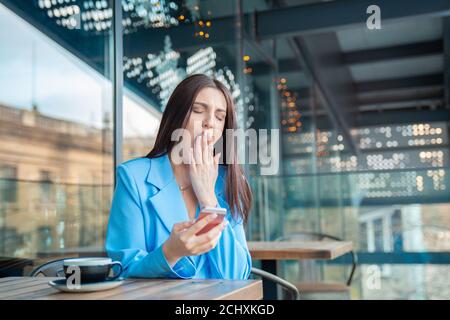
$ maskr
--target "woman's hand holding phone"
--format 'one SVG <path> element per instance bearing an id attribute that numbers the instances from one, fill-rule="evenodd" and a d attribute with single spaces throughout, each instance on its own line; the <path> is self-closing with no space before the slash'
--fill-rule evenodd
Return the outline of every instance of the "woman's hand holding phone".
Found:
<path id="1" fill-rule="evenodd" d="M 203 219 L 209 216 L 209 215 L 216 214 L 216 216 L 213 220 L 209 222 L 207 226 L 206 226 L 198 232 L 197 231 L 196 235 L 199 235 L 207 232 L 212 229 L 216 226 L 223 222 L 227 212 L 226 209 L 222 208 L 214 207 L 204 207 L 198 216 L 198 220 Z"/>
<path id="2" fill-rule="evenodd" d="M 215 226 L 210 230 L 204 233 L 198 233 L 217 218 L 218 214 L 208 214 L 205 218 L 194 220 L 196 221 L 187 221 L 174 224 L 172 231 L 169 237 L 163 245 L 163 252 L 170 266 L 173 267 L 179 259 L 185 256 L 199 255 L 209 251 L 215 247 L 221 235 L 222 230 L 226 227 L 228 221 L 224 220 Z"/>

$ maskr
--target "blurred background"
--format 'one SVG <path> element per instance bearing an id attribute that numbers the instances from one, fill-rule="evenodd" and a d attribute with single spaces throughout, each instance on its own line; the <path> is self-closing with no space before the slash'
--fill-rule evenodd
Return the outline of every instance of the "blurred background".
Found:
<path id="1" fill-rule="evenodd" d="M 114 185 L 114 165 L 126 160 L 146 155 L 152 147 L 164 107 L 174 87 L 187 75 L 204 72 L 224 82 L 235 98 L 240 128 L 280 129 L 279 153 L 281 164 L 278 175 L 260 176 L 260 164 L 245 166 L 256 199 L 247 230 L 247 239 L 271 241 L 293 232 L 323 233 L 353 242 L 358 259 L 358 268 L 349 290 L 350 299 L 450 299 L 450 187 L 449 154 L 450 90 L 450 0 L 378 0 L 382 29 L 370 29 L 366 23 L 369 0 L 235 0 L 229 1 L 207 0 L 0 0 L 0 271 L 0 276 L 26 274 L 35 263 L 62 252 L 102 250 Z M 283 262 L 283 275 L 290 281 L 345 283 L 351 263 L 347 256 L 333 261 Z"/>

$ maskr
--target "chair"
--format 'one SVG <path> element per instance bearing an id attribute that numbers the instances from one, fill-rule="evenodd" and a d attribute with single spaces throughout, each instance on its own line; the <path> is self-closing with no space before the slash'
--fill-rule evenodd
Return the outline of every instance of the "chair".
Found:
<path id="1" fill-rule="evenodd" d="M 64 274 L 60 272 L 63 268 L 63 261 L 71 258 L 64 258 L 60 259 L 49 261 L 39 266 L 33 270 L 31 272 L 29 276 L 32 277 L 44 276 L 45 277 L 64 277 Z"/>
<path id="2" fill-rule="evenodd" d="M 348 253 L 351 257 L 352 265 L 349 275 L 345 283 L 317 283 L 315 282 L 311 283 L 301 282 L 294 284 L 302 294 L 302 298 L 307 299 L 343 299 L 350 299 L 350 295 L 349 290 L 356 270 L 357 262 L 357 256 L 353 250 Z M 328 239 L 338 241 L 343 241 L 343 239 L 327 234 L 311 232 L 296 232 L 278 238 L 274 241 L 288 241 L 297 240 L 320 241 Z"/>
<path id="3" fill-rule="evenodd" d="M 251 269 L 251 273 L 254 275 L 259 276 L 268 280 L 274 282 L 290 293 L 291 300 L 300 300 L 300 295 L 299 291 L 296 286 L 289 282 L 273 274 L 263 270 L 253 267 Z"/>
<path id="4" fill-rule="evenodd" d="M 0 257 L 0 278 L 4 277 L 19 276 L 23 276 L 25 268 L 32 265 L 34 260 L 21 258 L 5 257 Z"/>
<path id="5" fill-rule="evenodd" d="M 63 269 L 63 261 L 67 259 L 89 257 L 107 257 L 107 253 L 103 251 L 91 251 L 93 250 L 85 251 L 72 251 L 68 253 L 67 252 L 67 256 L 62 253 L 56 256 L 52 253 L 48 255 L 45 252 L 37 255 L 42 259 L 46 259 L 50 258 L 61 257 L 58 259 L 52 260 L 45 263 L 34 269 L 30 274 L 31 277 L 38 276 L 39 273 L 44 276 L 51 277 L 61 276 L 63 277 L 66 275 L 56 272 Z"/>

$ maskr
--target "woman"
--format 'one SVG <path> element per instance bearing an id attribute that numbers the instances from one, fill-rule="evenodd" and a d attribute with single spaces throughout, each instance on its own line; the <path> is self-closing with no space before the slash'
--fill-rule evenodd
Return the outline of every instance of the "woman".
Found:
<path id="1" fill-rule="evenodd" d="M 251 259 L 247 247 L 243 225 L 247 222 L 252 200 L 252 193 L 240 167 L 237 163 L 234 139 L 226 139 L 226 129 L 236 130 L 236 118 L 232 96 L 223 84 L 204 75 L 194 75 L 185 79 L 175 88 L 164 111 L 154 147 L 146 157 L 127 161 L 117 168 L 117 184 L 112 204 L 105 245 L 111 259 L 123 262 L 124 277 L 239 279 L 247 279 L 251 269 Z M 203 207 L 226 207 L 227 215 L 223 222 L 206 233 L 196 235 L 214 216 L 195 220 Z M 219 165 L 220 152 L 214 155 L 213 147 L 220 139 L 230 152 L 223 155 L 225 165 Z M 185 133 L 180 140 L 172 138 L 180 128 Z M 189 150 L 182 148 L 177 161 L 176 148 L 188 144 Z"/>

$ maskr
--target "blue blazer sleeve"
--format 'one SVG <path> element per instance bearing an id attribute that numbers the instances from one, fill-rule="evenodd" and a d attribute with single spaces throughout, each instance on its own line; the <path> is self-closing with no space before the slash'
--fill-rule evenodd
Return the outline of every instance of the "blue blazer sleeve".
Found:
<path id="1" fill-rule="evenodd" d="M 124 270 L 122 276 L 127 277 L 166 278 L 191 278 L 196 274 L 196 269 L 191 259 L 187 257 L 181 258 L 172 268 L 168 263 L 162 250 L 162 245 L 148 253 L 145 238 L 145 231 L 143 215 L 137 186 L 131 174 L 127 171 L 126 166 L 120 165 L 117 170 L 117 185 L 115 190 L 110 213 L 105 244 L 105 248 L 109 256 L 115 261 L 121 261 Z"/>
<path id="2" fill-rule="evenodd" d="M 236 221 L 232 218 L 228 204 L 223 199 L 219 198 L 218 200 L 221 207 L 227 209 L 228 225 L 223 231 L 221 236 L 215 248 L 208 252 L 206 254 L 208 258 L 213 277 L 213 278 L 230 279 L 248 279 L 251 271 L 252 261 L 247 245 L 242 221 Z"/>

